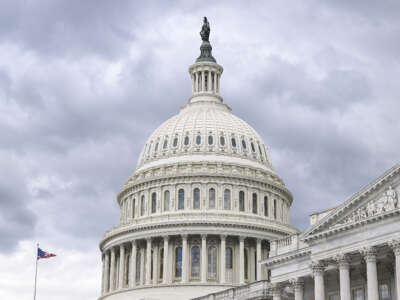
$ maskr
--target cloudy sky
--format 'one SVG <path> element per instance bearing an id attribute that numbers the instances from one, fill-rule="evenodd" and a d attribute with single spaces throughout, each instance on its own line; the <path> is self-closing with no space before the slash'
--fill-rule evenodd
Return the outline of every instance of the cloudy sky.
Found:
<path id="1" fill-rule="evenodd" d="M 15 300 L 32 299 L 36 242 L 59 256 L 50 260 L 40 261 L 38 295 L 39 300 L 96 299 L 100 290 L 100 257 L 98 243 L 104 231 L 120 220 L 115 196 L 126 179 L 135 169 L 138 155 L 146 139 L 159 124 L 176 113 L 190 96 L 191 84 L 187 69 L 199 54 L 200 39 L 199 34 L 203 15 L 209 17 L 214 57 L 224 68 L 221 84 L 222 95 L 233 111 L 256 129 L 270 148 L 273 165 L 294 195 L 294 203 L 291 210 L 292 223 L 302 229 L 306 228 L 310 212 L 337 205 L 399 161 L 400 113 L 400 3 L 396 1 L 219 1 L 213 4 L 209 1 L 23 1 L 0 1 L 0 299 Z"/>

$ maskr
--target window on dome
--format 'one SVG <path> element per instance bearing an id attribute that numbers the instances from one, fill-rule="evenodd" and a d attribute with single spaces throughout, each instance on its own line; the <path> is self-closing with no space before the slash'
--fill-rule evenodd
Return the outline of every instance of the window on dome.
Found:
<path id="1" fill-rule="evenodd" d="M 144 194 L 141 198 L 141 216 L 144 216 L 145 214 L 145 198 Z"/>
<path id="2" fill-rule="evenodd" d="M 232 147 L 236 147 L 236 139 L 233 137 L 232 136 L 231 143 Z"/>
<path id="3" fill-rule="evenodd" d="M 193 191 L 193 209 L 200 209 L 200 192 L 199 188 L 195 188 Z"/>
<path id="4" fill-rule="evenodd" d="M 176 147 L 178 143 L 178 139 L 176 136 L 173 141 L 173 147 Z"/>
<path id="5" fill-rule="evenodd" d="M 158 150 L 158 147 L 159 143 L 157 142 L 155 145 L 154 153 L 155 152 L 159 151 Z"/>
<path id="6" fill-rule="evenodd" d="M 149 155 L 151 151 L 152 143 L 150 143 L 149 147 L 148 145 L 147 154 Z"/>
<path id="7" fill-rule="evenodd" d="M 214 188 L 210 188 L 209 191 L 209 208 L 215 208 L 215 190 Z"/>
<path id="8" fill-rule="evenodd" d="M 259 153 L 262 160 L 263 158 L 263 156 L 262 151 L 260 145 L 258 145 Z"/>
<path id="9" fill-rule="evenodd" d="M 140 281 L 141 261 L 141 253 L 139 250 L 136 254 L 136 277 L 135 275 L 136 282 L 139 282 Z"/>
<path id="10" fill-rule="evenodd" d="M 229 189 L 225 189 L 224 194 L 224 209 L 226 210 L 230 210 L 231 208 L 231 191 Z"/>
<path id="11" fill-rule="evenodd" d="M 153 193 L 152 194 L 152 198 L 151 196 L 152 202 L 151 212 L 154 213 L 156 212 L 157 201 L 157 197 L 155 192 Z"/>
<path id="12" fill-rule="evenodd" d="M 180 278 L 182 275 L 182 249 L 181 247 L 177 247 L 176 249 L 175 247 L 175 276 L 176 278 Z"/>
<path id="13" fill-rule="evenodd" d="M 220 142 L 221 146 L 224 146 L 225 144 L 225 140 L 224 136 L 221 136 L 220 138 Z"/>
<path id="14" fill-rule="evenodd" d="M 214 91 L 215 87 L 214 86 L 214 72 L 211 72 L 211 88 L 212 86 L 211 90 Z"/>
<path id="15" fill-rule="evenodd" d="M 217 248 L 214 246 L 212 246 L 208 248 L 208 278 L 212 280 L 218 279 L 217 278 Z"/>
<path id="16" fill-rule="evenodd" d="M 273 202 L 274 203 L 273 210 L 274 215 L 274 219 L 277 219 L 277 201 L 275 198 Z"/>
<path id="17" fill-rule="evenodd" d="M 163 145 L 163 149 L 166 149 L 168 145 L 168 140 L 167 137 L 164 141 Z"/>
<path id="18" fill-rule="evenodd" d="M 178 194 L 178 209 L 180 210 L 184 209 L 184 200 L 185 202 L 184 195 L 184 191 L 183 189 L 179 189 Z"/>
<path id="19" fill-rule="evenodd" d="M 226 250 L 226 254 L 225 258 L 226 262 L 225 261 L 226 265 L 226 269 L 233 269 L 233 249 L 231 247 L 227 247 Z"/>
<path id="20" fill-rule="evenodd" d="M 201 144 L 201 137 L 202 136 L 198 135 L 196 137 L 196 144 L 199 145 Z"/>
<path id="21" fill-rule="evenodd" d="M 240 191 L 239 194 L 239 211 L 244 212 L 245 210 L 245 195 L 244 191 Z"/>
<path id="22" fill-rule="evenodd" d="M 186 147 L 189 143 L 189 137 L 187 136 L 185 136 L 184 140 L 184 144 Z"/>
<path id="23" fill-rule="evenodd" d="M 255 214 L 257 214 L 257 195 L 258 194 L 254 193 L 252 195 L 252 212 Z"/>
<path id="24" fill-rule="evenodd" d="M 264 198 L 264 216 L 268 216 L 268 198 L 266 195 Z"/>
<path id="25" fill-rule="evenodd" d="M 242 141 L 242 146 L 244 150 L 245 150 L 247 146 L 246 147 L 246 143 L 244 139 Z"/>
<path id="26" fill-rule="evenodd" d="M 164 260 L 164 248 L 161 248 L 159 252 L 159 279 L 163 279 Z"/>
<path id="27" fill-rule="evenodd" d="M 253 152 L 257 151 L 255 149 L 254 143 L 252 141 L 251 144 L 252 152 Z"/>
<path id="28" fill-rule="evenodd" d="M 248 280 L 249 278 L 249 259 L 248 250 L 246 247 L 244 250 L 244 276 L 245 280 Z"/>
<path id="29" fill-rule="evenodd" d="M 208 72 L 205 72 L 204 78 L 205 80 L 205 91 L 209 90 L 208 89 Z"/>
<path id="30" fill-rule="evenodd" d="M 200 249 L 198 246 L 194 246 L 191 250 L 191 276 L 192 278 L 196 278 L 200 276 Z"/>
<path id="31" fill-rule="evenodd" d="M 131 210 L 132 209 L 131 213 L 133 220 L 135 217 L 135 210 L 136 200 L 134 197 L 132 200 L 132 206 Z"/>
<path id="32" fill-rule="evenodd" d="M 170 201 L 170 193 L 167 189 L 164 193 L 164 211 L 169 211 Z"/>
<path id="33" fill-rule="evenodd" d="M 213 137 L 214 136 L 210 135 L 208 137 L 208 144 L 211 145 L 213 144 Z"/>

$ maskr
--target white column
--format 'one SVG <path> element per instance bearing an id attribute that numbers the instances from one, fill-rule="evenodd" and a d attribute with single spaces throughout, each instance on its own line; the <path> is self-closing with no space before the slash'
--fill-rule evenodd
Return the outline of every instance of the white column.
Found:
<path id="1" fill-rule="evenodd" d="M 105 278 L 105 254 L 102 254 L 101 259 L 102 257 L 102 269 L 101 286 L 101 294 L 105 293 L 104 292 Z"/>
<path id="2" fill-rule="evenodd" d="M 312 265 L 313 272 L 314 278 L 314 299 L 317 300 L 325 300 L 325 296 L 324 277 L 324 265 L 320 262 L 313 262 Z"/>
<path id="3" fill-rule="evenodd" d="M 125 268 L 125 248 L 123 244 L 120 245 L 120 249 L 119 272 L 119 281 L 118 288 L 121 289 L 123 288 Z"/>
<path id="4" fill-rule="evenodd" d="M 239 282 L 240 284 L 244 284 L 244 241 L 245 237 L 240 236 L 239 239 Z"/>
<path id="5" fill-rule="evenodd" d="M 373 247 L 368 247 L 366 248 L 365 248 L 361 251 L 364 256 L 365 262 L 366 260 L 367 270 L 367 292 L 368 300 L 379 300 L 378 285 L 377 275 L 376 256 L 376 249 Z"/>
<path id="6" fill-rule="evenodd" d="M 141 258 L 140 267 L 140 284 L 143 285 L 144 285 L 145 281 L 145 252 L 144 248 L 142 248 L 140 249 L 141 253 L 140 260 Z"/>
<path id="7" fill-rule="evenodd" d="M 281 286 L 280 288 L 279 284 L 274 284 L 272 288 L 273 300 L 281 300 Z"/>
<path id="8" fill-rule="evenodd" d="M 390 242 L 389 243 L 390 248 L 391 247 L 394 252 L 395 256 L 395 276 L 396 276 L 395 280 L 396 286 L 397 300 L 400 300 L 400 240 L 394 240 Z"/>
<path id="9" fill-rule="evenodd" d="M 350 269 L 349 259 L 348 255 L 344 254 L 340 254 L 335 257 L 335 259 L 338 263 L 339 267 L 340 285 L 340 299 L 343 300 L 351 300 L 350 276 L 349 267 Z"/>
<path id="10" fill-rule="evenodd" d="M 105 251 L 105 267 L 104 282 L 104 286 L 103 293 L 107 293 L 109 291 L 110 273 L 110 256 L 109 251 Z"/>
<path id="11" fill-rule="evenodd" d="M 195 91 L 195 73 L 191 73 L 192 85 L 192 95 Z"/>
<path id="12" fill-rule="evenodd" d="M 201 92 L 204 92 L 205 90 L 205 72 L 203 69 L 201 72 Z"/>
<path id="13" fill-rule="evenodd" d="M 226 235 L 221 235 L 220 238 L 221 239 L 220 242 L 221 243 L 220 248 L 220 282 L 221 284 L 225 284 L 226 266 Z"/>
<path id="14" fill-rule="evenodd" d="M 129 273 L 130 271 L 129 278 L 129 287 L 131 287 L 131 288 L 136 286 L 136 269 L 137 261 L 136 263 L 137 251 L 136 240 L 133 240 L 131 244 L 131 253 L 130 262 Z"/>
<path id="15" fill-rule="evenodd" d="M 110 271 L 110 280 L 109 287 L 110 285 L 109 291 L 113 291 L 115 288 L 115 249 L 114 246 L 111 250 L 111 254 Z"/>
<path id="16" fill-rule="evenodd" d="M 187 237 L 189 237 L 185 234 L 183 235 L 182 236 L 182 282 L 184 283 L 188 281 L 188 267 L 187 250 L 188 252 L 187 245 Z"/>
<path id="17" fill-rule="evenodd" d="M 153 285 L 156 285 L 158 282 L 158 260 L 159 252 L 158 254 L 159 248 L 158 250 L 158 245 L 154 245 L 153 254 Z"/>
<path id="18" fill-rule="evenodd" d="M 202 236 L 201 234 L 201 281 L 202 283 L 206 283 L 207 279 L 207 245 L 206 238 L 207 240 L 207 235 L 203 234 Z"/>
<path id="19" fill-rule="evenodd" d="M 164 245 L 163 262 L 164 266 L 163 267 L 163 284 L 167 284 L 168 280 L 167 281 L 169 266 L 168 252 L 169 248 L 169 236 L 165 236 L 164 239 Z"/>
<path id="20" fill-rule="evenodd" d="M 152 260 L 151 254 L 152 242 L 151 238 L 147 238 L 146 241 L 146 273 L 145 271 L 146 279 L 146 285 L 150 285 L 151 283 L 151 258 Z"/>
<path id="21" fill-rule="evenodd" d="M 262 258 L 262 254 L 261 239 L 257 239 L 256 244 L 256 257 L 257 267 L 256 265 L 257 271 L 257 277 L 256 279 L 257 281 L 262 280 L 262 270 L 261 272 L 262 267 L 261 262 Z"/>
<path id="22" fill-rule="evenodd" d="M 214 71 L 214 93 L 217 93 L 217 76 L 218 76 L 216 71 L 215 73 Z"/>
<path id="23" fill-rule="evenodd" d="M 289 281 L 292 285 L 294 290 L 294 300 L 303 300 L 304 296 L 304 283 L 302 279 L 303 278 L 295 278 Z"/>

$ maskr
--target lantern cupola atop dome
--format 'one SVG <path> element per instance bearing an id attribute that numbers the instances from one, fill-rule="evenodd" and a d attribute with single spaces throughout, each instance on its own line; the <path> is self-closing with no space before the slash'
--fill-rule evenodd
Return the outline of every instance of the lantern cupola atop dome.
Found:
<path id="1" fill-rule="evenodd" d="M 222 103 L 222 98 L 219 94 L 220 86 L 220 77 L 223 71 L 223 67 L 216 63 L 215 59 L 212 55 L 212 47 L 209 41 L 210 29 L 209 23 L 206 17 L 205 17 L 200 35 L 202 39 L 202 43 L 200 49 L 201 52 L 195 63 L 189 67 L 189 72 L 192 79 L 192 95 L 189 100 L 189 103 L 200 102 L 213 102 Z"/>

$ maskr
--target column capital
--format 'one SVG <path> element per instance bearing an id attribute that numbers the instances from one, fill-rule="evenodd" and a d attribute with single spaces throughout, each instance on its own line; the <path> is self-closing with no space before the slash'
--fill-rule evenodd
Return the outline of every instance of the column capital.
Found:
<path id="1" fill-rule="evenodd" d="M 146 243 L 147 241 L 148 243 L 152 241 L 152 238 L 151 237 L 147 237 L 146 239 Z"/>
<path id="2" fill-rule="evenodd" d="M 279 283 L 273 283 L 272 286 L 272 292 L 273 296 L 279 296 L 281 295 L 282 285 Z"/>
<path id="3" fill-rule="evenodd" d="M 319 276 L 323 275 L 325 268 L 326 264 L 322 261 L 318 260 L 319 261 L 312 261 L 311 265 L 310 266 L 313 272 L 314 277 L 315 276 Z"/>
<path id="4" fill-rule="evenodd" d="M 132 240 L 131 243 L 132 246 L 136 246 L 137 244 L 137 240 Z"/>
<path id="5" fill-rule="evenodd" d="M 256 238 L 256 242 L 259 243 L 260 243 L 264 240 L 260 238 Z"/>
<path id="6" fill-rule="evenodd" d="M 338 253 L 340 254 L 335 255 L 333 259 L 336 261 L 339 266 L 339 268 L 349 268 L 350 262 L 350 258 L 348 254 L 342 253 Z"/>
<path id="7" fill-rule="evenodd" d="M 115 253 L 115 247 L 111 247 L 110 250 L 111 253 Z"/>
<path id="8" fill-rule="evenodd" d="M 207 238 L 207 234 L 201 234 L 201 239 L 206 239 Z"/>
<path id="9" fill-rule="evenodd" d="M 396 240 L 394 239 L 392 240 L 387 243 L 388 245 L 393 251 L 395 255 L 396 256 L 400 256 L 400 239 Z"/>
<path id="10" fill-rule="evenodd" d="M 188 236 L 188 234 L 184 233 L 186 234 L 181 234 L 181 238 L 187 240 Z"/>
<path id="11" fill-rule="evenodd" d="M 163 236 L 163 240 L 165 241 L 169 241 L 170 237 L 171 236 L 165 235 L 167 236 Z"/>
<path id="12" fill-rule="evenodd" d="M 365 247 L 361 249 L 360 252 L 364 257 L 364 258 L 366 261 L 367 262 L 376 262 L 377 251 L 375 247 Z"/>
<path id="13" fill-rule="evenodd" d="M 226 234 L 221 234 L 220 237 L 221 240 L 226 240 L 227 236 Z"/>
<path id="14" fill-rule="evenodd" d="M 298 278 L 293 278 L 289 280 L 290 284 L 291 284 L 295 291 L 300 289 L 302 290 L 304 286 L 304 280 L 300 277 L 296 277 Z"/>
<path id="15" fill-rule="evenodd" d="M 242 242 L 247 238 L 244 236 L 239 236 L 239 240 Z"/>

